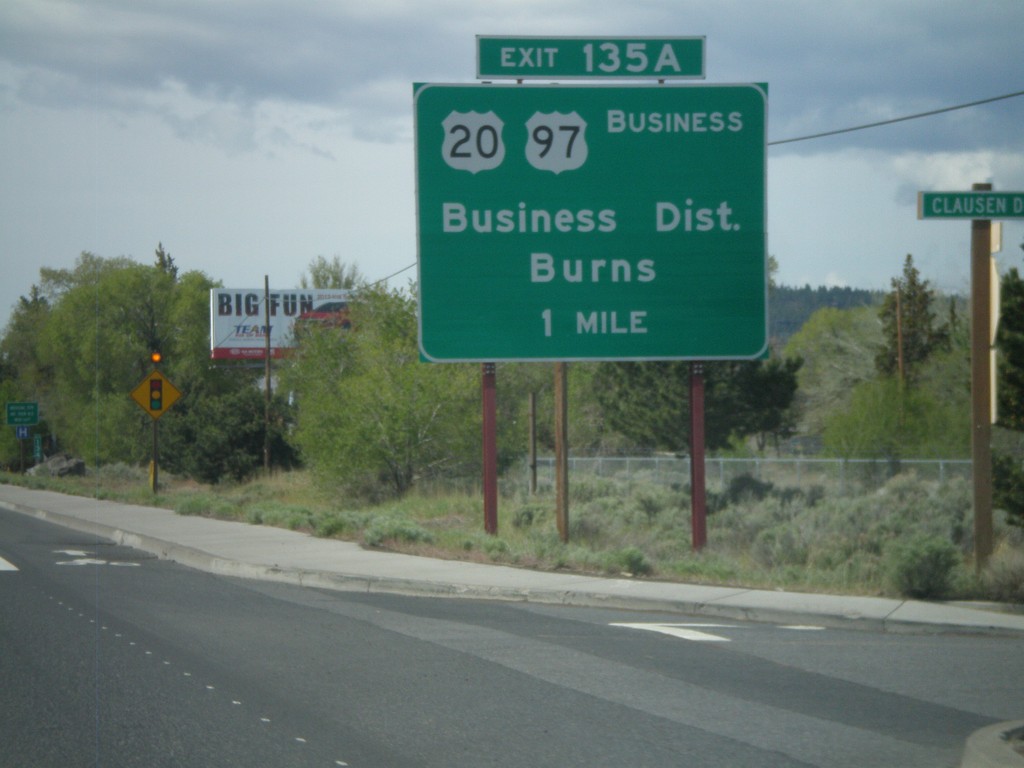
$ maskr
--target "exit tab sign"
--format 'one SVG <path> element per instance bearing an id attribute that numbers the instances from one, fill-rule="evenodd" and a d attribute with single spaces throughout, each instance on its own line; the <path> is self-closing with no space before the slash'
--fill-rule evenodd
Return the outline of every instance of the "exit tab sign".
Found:
<path id="1" fill-rule="evenodd" d="M 1024 218 L 1024 192 L 961 191 L 963 192 L 918 192 L 918 219 L 989 219 Z"/>
<path id="2" fill-rule="evenodd" d="M 705 75 L 705 37 L 661 37 L 647 38 L 613 37 L 609 38 L 477 36 L 477 78 L 547 79 L 632 78 L 661 79 L 703 79 Z"/>

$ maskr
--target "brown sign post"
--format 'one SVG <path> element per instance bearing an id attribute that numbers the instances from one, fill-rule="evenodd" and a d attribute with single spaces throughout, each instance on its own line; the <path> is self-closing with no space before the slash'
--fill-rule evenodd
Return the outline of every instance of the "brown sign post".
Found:
<path id="1" fill-rule="evenodd" d="M 1024 218 L 1024 192 L 993 192 L 990 183 L 975 183 L 970 192 L 919 192 L 918 219 L 971 219 L 971 433 L 975 549 L 976 568 L 982 570 L 993 552 L 992 466 L 991 445 L 993 374 L 991 362 L 991 349 L 993 342 L 992 303 L 991 232 L 993 219 Z"/>
<path id="2" fill-rule="evenodd" d="M 158 483 L 159 449 L 157 420 L 180 398 L 181 393 L 159 370 L 153 370 L 130 394 L 133 400 L 151 416 L 153 425 L 153 452 L 151 466 L 150 484 L 153 493 L 157 493 Z M 154 352 L 152 359 L 154 363 L 159 362 L 159 354 Z"/>

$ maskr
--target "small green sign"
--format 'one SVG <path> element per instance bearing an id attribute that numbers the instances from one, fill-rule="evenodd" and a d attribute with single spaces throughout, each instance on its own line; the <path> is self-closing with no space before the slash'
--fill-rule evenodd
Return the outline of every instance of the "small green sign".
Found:
<path id="1" fill-rule="evenodd" d="M 38 424 L 39 420 L 39 411 L 37 402 L 8 402 L 6 405 L 6 420 L 8 425 L 13 426 L 30 426 Z"/>
<path id="2" fill-rule="evenodd" d="M 1024 218 L 1024 192 L 962 191 L 964 192 L 918 192 L 918 219 L 995 219 Z"/>
<path id="3" fill-rule="evenodd" d="M 703 79 L 705 75 L 705 37 L 610 38 L 477 36 L 477 78 L 537 78 L 584 79 L 597 78 L 628 79 L 638 78 L 653 79 Z"/>
<path id="4" fill-rule="evenodd" d="M 723 359 L 757 358 L 766 350 L 765 157 L 766 94 L 761 86 L 606 86 L 424 85 L 415 91 L 420 334 L 422 356 L 432 361 Z"/>

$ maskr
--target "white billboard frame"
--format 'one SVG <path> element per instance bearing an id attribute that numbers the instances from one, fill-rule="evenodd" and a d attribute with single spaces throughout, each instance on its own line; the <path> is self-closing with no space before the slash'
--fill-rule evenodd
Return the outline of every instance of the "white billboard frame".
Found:
<path id="1" fill-rule="evenodd" d="M 261 288 L 240 289 L 228 288 L 215 288 L 210 290 L 210 336 L 211 360 L 264 360 L 266 356 L 267 336 L 269 331 L 271 358 L 279 358 L 295 347 L 294 328 L 296 322 L 316 322 L 339 327 L 348 327 L 348 306 L 352 292 L 345 289 L 275 289 L 268 292 Z M 267 329 L 267 308 L 269 304 L 270 323 Z"/>

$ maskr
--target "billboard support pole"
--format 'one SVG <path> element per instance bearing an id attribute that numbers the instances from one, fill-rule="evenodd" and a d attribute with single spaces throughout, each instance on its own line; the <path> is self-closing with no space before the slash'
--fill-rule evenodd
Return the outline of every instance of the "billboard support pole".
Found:
<path id="1" fill-rule="evenodd" d="M 265 327 L 264 331 L 265 339 L 265 408 L 264 431 L 264 472 L 269 475 L 271 460 L 271 433 L 270 429 L 272 392 L 271 391 L 271 341 L 269 276 L 265 274 L 265 282 L 264 289 L 265 293 L 264 300 Z"/>
<path id="2" fill-rule="evenodd" d="M 492 535 L 497 534 L 497 460 L 496 437 L 496 367 L 494 363 L 483 363 L 482 368 L 482 418 L 484 518 L 485 532 Z"/>

